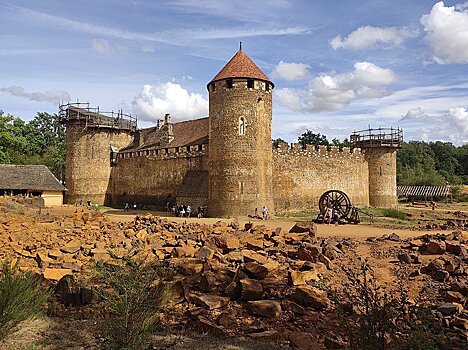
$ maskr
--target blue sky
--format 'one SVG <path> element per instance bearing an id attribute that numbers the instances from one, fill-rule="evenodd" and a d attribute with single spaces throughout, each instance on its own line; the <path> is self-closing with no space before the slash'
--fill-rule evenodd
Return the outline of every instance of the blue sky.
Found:
<path id="1" fill-rule="evenodd" d="M 141 127 L 149 126 L 168 112 L 175 121 L 207 116 L 208 98 L 206 85 L 234 54 L 242 40 L 244 50 L 274 82 L 273 136 L 292 142 L 307 129 L 325 134 L 330 139 L 347 137 L 352 131 L 372 127 L 400 127 L 404 129 L 405 139 L 450 141 L 458 145 L 468 143 L 468 2 L 414 0 L 322 1 L 267 0 L 241 1 L 200 0 L 136 1 L 64 0 L 18 1 L 0 0 L 0 110 L 29 120 L 39 111 L 57 113 L 59 101 L 88 101 L 104 110 L 123 110 L 137 115 Z"/>

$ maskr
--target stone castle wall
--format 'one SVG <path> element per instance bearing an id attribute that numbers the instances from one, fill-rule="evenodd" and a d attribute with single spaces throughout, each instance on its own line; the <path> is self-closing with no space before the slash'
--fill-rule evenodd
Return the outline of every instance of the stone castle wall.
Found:
<path id="1" fill-rule="evenodd" d="M 266 205 L 273 208 L 272 183 L 272 156 L 271 139 L 272 91 L 271 83 L 255 80 L 253 87 L 249 89 L 247 79 L 233 79 L 232 87 L 227 87 L 224 80 L 210 83 L 209 87 L 210 99 L 209 111 L 210 121 L 210 131 L 209 205 L 208 210 L 209 215 L 219 217 L 237 215 L 244 216 L 253 213 L 254 208 Z M 240 126 L 241 118 L 245 124 L 245 133 L 240 133 Z"/>
<path id="2" fill-rule="evenodd" d="M 107 190 L 111 173 L 111 146 L 115 147 L 119 149 L 129 144 L 132 139 L 132 134 L 130 131 L 105 128 L 95 128 L 87 127 L 81 123 L 73 123 L 71 122 L 67 124 L 66 140 L 67 145 L 66 152 L 66 159 L 65 182 L 68 191 L 66 194 L 66 203 L 73 204 L 81 200 L 86 201 L 90 200 L 94 203 L 104 204 Z"/>
<path id="3" fill-rule="evenodd" d="M 331 147 L 328 151 L 326 146 L 321 146 L 317 149 L 309 144 L 305 150 L 299 144 L 294 144 L 291 148 L 283 146 L 273 150 L 273 189 L 276 212 L 291 210 L 303 210 L 317 208 L 320 196 L 325 192 L 332 189 L 344 191 L 350 198 L 352 204 L 358 206 L 369 206 L 369 185 L 368 164 L 360 150 L 356 149 L 351 152 L 348 147 L 340 151 L 338 147 Z"/>
<path id="4" fill-rule="evenodd" d="M 135 202 L 141 204 L 163 209 L 168 201 L 174 201 L 185 176 L 188 170 L 208 170 L 208 148 L 204 145 L 198 145 L 184 147 L 132 152 L 123 152 L 118 154 L 116 164 L 112 168 L 109 184 L 107 192 L 109 201 L 114 205 L 122 205 L 127 202 L 131 203 Z"/>

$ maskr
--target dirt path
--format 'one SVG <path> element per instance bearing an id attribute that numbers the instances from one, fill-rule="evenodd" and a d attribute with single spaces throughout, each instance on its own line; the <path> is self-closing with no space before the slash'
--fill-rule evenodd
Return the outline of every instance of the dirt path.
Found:
<path id="1" fill-rule="evenodd" d="M 379 237 L 385 234 L 395 233 L 399 235 L 402 239 L 419 236 L 425 233 L 424 231 L 405 229 L 396 229 L 379 227 L 367 224 L 353 225 L 341 225 L 339 226 L 323 224 L 317 224 L 318 237 L 330 237 L 335 236 L 343 238 L 353 238 L 359 240 L 364 240 L 369 236 Z M 169 216 L 164 212 L 158 212 L 138 211 L 124 212 L 121 210 L 109 210 L 103 213 L 113 221 L 120 221 L 125 222 L 132 221 L 136 215 L 144 215 L 149 213 L 167 218 L 172 221 L 179 222 L 199 223 L 212 224 L 220 220 L 228 222 L 233 221 L 230 219 L 208 218 L 181 218 Z M 248 220 L 240 218 L 239 223 L 242 227 L 246 222 L 251 222 L 257 224 L 263 224 L 271 228 L 281 227 L 284 231 L 288 231 L 296 222 L 291 220 L 273 219 L 264 221 L 255 219 Z"/>

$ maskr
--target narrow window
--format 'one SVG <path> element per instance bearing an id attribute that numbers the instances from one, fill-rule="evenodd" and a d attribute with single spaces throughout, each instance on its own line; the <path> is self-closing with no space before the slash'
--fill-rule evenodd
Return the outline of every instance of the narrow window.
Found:
<path id="1" fill-rule="evenodd" d="M 239 120 L 239 135 L 245 135 L 245 120 L 242 116 Z"/>
<path id="2" fill-rule="evenodd" d="M 252 79 L 248 79 L 247 82 L 247 87 L 250 88 L 254 88 L 254 80 Z"/>
<path id="3" fill-rule="evenodd" d="M 239 182 L 239 190 L 240 194 L 244 194 L 244 182 Z"/>
<path id="4" fill-rule="evenodd" d="M 233 80 L 231 79 L 226 79 L 226 87 L 228 88 L 232 88 L 233 86 Z"/>
<path id="5" fill-rule="evenodd" d="M 211 87 L 211 91 L 214 92 L 215 92 L 215 83 L 212 83 Z"/>
<path id="6" fill-rule="evenodd" d="M 267 81 L 265 84 L 265 89 L 266 91 L 270 91 L 270 85 Z"/>
<path id="7" fill-rule="evenodd" d="M 382 176 L 382 167 L 380 165 L 380 176 Z"/>

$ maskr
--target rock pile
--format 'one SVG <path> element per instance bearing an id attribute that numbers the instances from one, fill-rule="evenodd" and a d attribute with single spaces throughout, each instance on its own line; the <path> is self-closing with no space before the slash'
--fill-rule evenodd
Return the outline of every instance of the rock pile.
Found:
<path id="1" fill-rule="evenodd" d="M 312 338 L 316 341 L 317 336 L 307 333 L 305 327 L 313 323 L 327 323 L 328 317 L 325 311 L 330 304 L 325 291 L 317 287 L 322 276 L 333 268 L 333 260 L 345 252 L 349 243 L 331 240 L 317 241 L 315 224 L 309 223 L 298 223 L 288 232 L 283 232 L 281 228 L 269 229 L 262 225 L 247 224 L 241 229 L 236 221 L 231 224 L 220 221 L 212 225 L 189 223 L 179 224 L 149 215 L 137 217 L 133 222 L 125 223 L 110 222 L 107 218 L 90 212 L 82 212 L 66 217 L 60 221 L 43 222 L 33 218 L 27 219 L 11 215 L 0 218 L 0 260 L 10 258 L 22 269 L 33 271 L 56 286 L 56 293 L 65 305 L 83 305 L 89 303 L 91 296 L 89 291 L 75 286 L 70 276 L 79 278 L 92 272 L 93 263 L 101 261 L 110 264 L 118 264 L 123 257 L 147 261 L 164 261 L 178 271 L 170 302 L 172 312 L 167 314 L 168 321 L 184 319 L 202 331 L 219 332 L 230 334 L 246 333 L 257 339 L 273 339 L 280 336 L 289 339 L 289 333 L 294 332 L 290 339 Z M 298 327 L 298 319 L 303 320 Z"/>
<path id="2" fill-rule="evenodd" d="M 453 231 L 452 233 L 444 234 L 439 233 L 431 235 L 428 234 L 406 241 L 407 245 L 403 247 L 406 251 L 402 251 L 398 256 L 400 262 L 406 264 L 418 264 L 419 266 L 412 272 L 412 276 L 416 278 L 422 274 L 429 276 L 435 284 L 434 289 L 440 290 L 438 303 L 435 305 L 435 315 L 439 317 L 446 325 L 450 325 L 464 337 L 468 340 L 468 288 L 467 284 L 468 278 L 468 235 L 460 231 Z M 423 263 L 421 257 L 430 258 L 429 262 Z"/>

